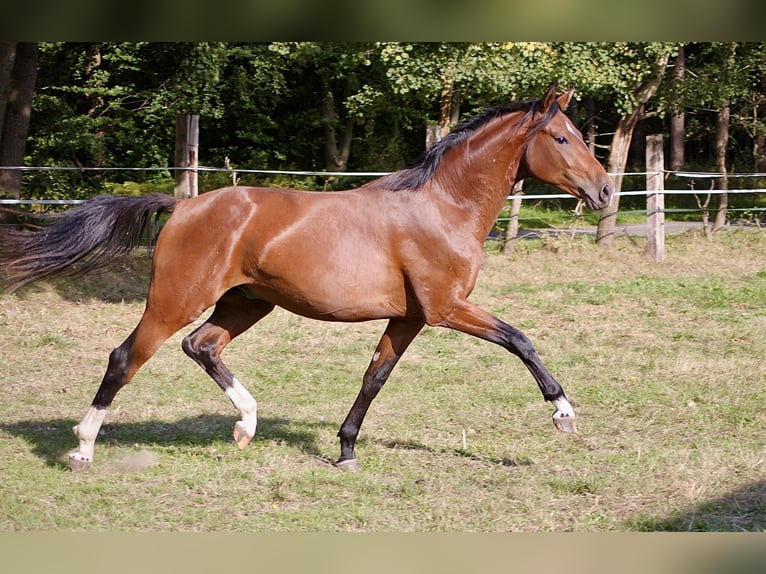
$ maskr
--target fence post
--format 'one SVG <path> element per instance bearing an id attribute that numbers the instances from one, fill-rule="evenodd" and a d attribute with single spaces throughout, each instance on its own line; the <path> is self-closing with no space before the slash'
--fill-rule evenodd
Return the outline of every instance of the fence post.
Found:
<path id="1" fill-rule="evenodd" d="M 179 198 L 186 198 L 198 195 L 198 172 L 194 168 L 198 167 L 199 115 L 192 114 L 177 115 L 176 123 L 175 165 L 179 168 L 192 168 L 176 170 L 175 179 L 174 195 Z"/>
<path id="2" fill-rule="evenodd" d="M 656 261 L 664 261 L 664 245 L 665 239 L 664 230 L 664 169 L 663 138 L 662 134 L 647 135 L 646 142 L 646 165 L 647 213 L 647 255 Z"/>

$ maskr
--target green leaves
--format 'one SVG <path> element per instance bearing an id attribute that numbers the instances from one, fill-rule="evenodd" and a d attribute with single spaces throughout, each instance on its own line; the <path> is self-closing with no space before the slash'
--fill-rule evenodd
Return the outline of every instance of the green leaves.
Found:
<path id="1" fill-rule="evenodd" d="M 445 121 L 445 110 L 451 103 L 449 122 L 454 122 L 486 106 L 539 97 L 553 81 L 562 89 L 573 86 L 577 100 L 588 99 L 589 113 L 598 115 L 599 134 L 611 134 L 621 117 L 638 109 L 642 87 L 665 72 L 667 59 L 676 53 L 680 43 L 654 42 L 70 42 L 42 43 L 37 88 L 28 147 L 29 163 L 38 165 L 158 167 L 172 163 L 173 127 L 176 114 L 200 113 L 200 163 L 219 167 L 227 156 L 233 165 L 244 168 L 321 169 L 328 120 L 338 128 L 352 120 L 354 127 L 348 169 L 389 171 L 411 163 L 423 150 L 426 124 Z M 708 42 L 686 44 L 688 74 L 682 83 L 666 74 L 659 92 L 647 101 L 645 113 L 663 119 L 666 112 L 676 106 L 688 111 L 689 136 L 704 148 L 710 122 L 703 115 L 728 99 L 731 103 L 733 132 L 731 140 L 748 160 L 755 138 L 766 131 L 760 110 L 766 102 L 766 50 L 763 43 Z M 41 197 L 51 189 L 37 175 L 26 177 L 34 185 L 29 194 Z M 322 98 L 326 89 L 333 91 L 334 115 L 323 117 Z M 90 185 L 80 176 L 62 178 L 58 193 L 66 194 L 67 186 Z M 574 105 L 571 112 L 582 117 L 586 107 Z M 94 192 L 102 185 L 99 180 L 91 185 Z"/>

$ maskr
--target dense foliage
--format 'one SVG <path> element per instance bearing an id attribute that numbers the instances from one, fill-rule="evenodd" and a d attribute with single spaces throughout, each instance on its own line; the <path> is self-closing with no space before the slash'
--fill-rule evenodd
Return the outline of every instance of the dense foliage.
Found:
<path id="1" fill-rule="evenodd" d="M 31 172 L 25 175 L 23 196 L 38 198 L 87 196 L 106 190 L 141 193 L 172 188 L 175 116 L 186 113 L 200 114 L 200 165 L 222 168 L 226 162 L 238 169 L 385 171 L 400 168 L 416 159 L 424 149 L 427 124 L 450 124 L 488 105 L 538 97 L 550 82 L 575 86 L 578 101 L 571 113 L 583 129 L 595 121 L 595 152 L 604 160 L 616 122 L 635 107 L 635 94 L 660 56 L 667 55 L 672 68 L 679 43 L 403 43 L 324 43 L 302 42 L 262 43 L 66 43 L 40 43 L 39 67 L 26 155 L 26 165 L 125 168 L 150 168 L 154 170 Z M 738 171 L 752 171 L 761 161 L 758 141 L 763 139 L 765 49 L 762 43 L 694 43 L 685 45 L 687 75 L 682 83 L 665 73 L 661 89 L 644 110 L 635 135 L 667 131 L 668 111 L 681 108 L 687 115 L 687 168 L 712 169 L 715 114 L 724 99 L 731 104 L 730 164 Z M 353 185 L 354 181 L 239 174 L 244 180 L 318 188 Z M 227 173 L 204 173 L 201 190 L 227 183 Z M 642 137 L 635 137 L 629 164 L 643 168 Z"/>

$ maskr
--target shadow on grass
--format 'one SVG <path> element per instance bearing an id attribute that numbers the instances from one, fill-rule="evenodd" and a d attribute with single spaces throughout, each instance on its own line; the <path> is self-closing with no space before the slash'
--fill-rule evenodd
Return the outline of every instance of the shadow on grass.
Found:
<path id="1" fill-rule="evenodd" d="M 99 445 L 123 446 L 146 445 L 199 447 L 232 440 L 231 433 L 236 417 L 212 414 L 189 417 L 171 422 L 157 421 L 145 421 L 133 423 L 107 423 L 102 428 L 102 432 L 96 443 L 96 455 Z M 0 425 L 0 429 L 23 439 L 32 445 L 32 453 L 44 460 L 48 466 L 68 468 L 67 454 L 76 448 L 77 441 L 72 432 L 73 426 L 79 422 L 69 419 L 33 420 Z M 296 446 L 305 453 L 326 460 L 316 442 L 316 428 L 334 426 L 328 422 L 310 422 L 265 417 L 259 419 L 256 440 L 268 441 Z"/>
<path id="2" fill-rule="evenodd" d="M 435 449 L 425 445 L 416 441 L 400 441 L 392 440 L 390 441 L 379 441 L 385 448 L 422 451 L 434 454 L 449 454 L 464 457 L 470 460 L 482 463 L 507 467 L 528 466 L 534 464 L 531 460 L 524 458 L 515 459 L 505 458 L 489 457 L 477 454 L 467 449 L 458 448 L 456 449 Z"/>
<path id="3" fill-rule="evenodd" d="M 629 521 L 628 525 L 631 530 L 646 531 L 705 532 L 766 532 L 766 480 L 760 480 L 740 487 L 715 499 L 707 500 L 678 513 L 669 516 L 656 518 L 634 518 Z"/>

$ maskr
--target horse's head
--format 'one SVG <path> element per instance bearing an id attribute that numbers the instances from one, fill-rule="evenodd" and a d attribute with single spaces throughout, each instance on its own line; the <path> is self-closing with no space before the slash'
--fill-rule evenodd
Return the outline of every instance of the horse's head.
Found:
<path id="1" fill-rule="evenodd" d="M 551 86 L 535 112 L 520 172 L 521 177 L 531 176 L 555 186 L 564 191 L 583 200 L 589 209 L 601 209 L 610 203 L 614 189 L 613 182 L 603 167 L 593 156 L 584 141 L 580 132 L 564 113 L 572 96 L 573 89 L 556 98 L 555 86 Z"/>

